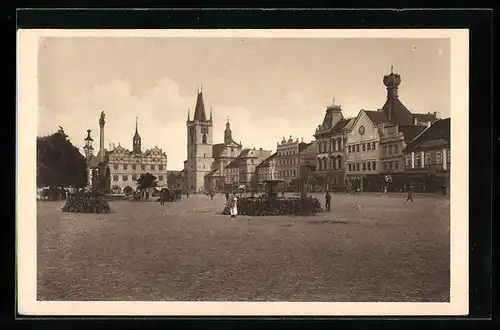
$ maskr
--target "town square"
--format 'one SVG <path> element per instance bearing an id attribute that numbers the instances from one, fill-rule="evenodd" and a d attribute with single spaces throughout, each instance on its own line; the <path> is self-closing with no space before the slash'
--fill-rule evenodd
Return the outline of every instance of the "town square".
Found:
<path id="1" fill-rule="evenodd" d="M 376 301 L 397 302 L 449 302 L 450 269 L 449 215 L 449 198 L 423 194 L 416 197 L 414 204 L 405 204 L 405 194 L 385 195 L 381 193 L 371 193 L 366 195 L 334 195 L 331 213 L 322 213 L 312 217 L 269 216 L 259 217 L 241 216 L 233 220 L 221 214 L 225 201 L 224 195 L 216 195 L 213 200 L 203 195 L 196 195 L 162 206 L 156 202 L 110 201 L 114 213 L 92 214 L 60 212 L 63 202 L 38 202 L 38 300 L 193 301 L 269 301 L 366 302 Z M 354 211 L 353 205 L 363 205 Z"/>
<path id="2" fill-rule="evenodd" d="M 46 38 L 40 45 L 38 133 L 36 138 L 37 230 L 36 251 L 37 297 L 38 301 L 201 301 L 350 302 L 449 302 L 451 298 L 450 206 L 451 166 L 450 45 L 448 39 L 332 39 L 200 38 L 103 38 Z M 369 62 L 358 49 L 373 55 Z M 307 45 L 309 53 L 299 52 Z"/>

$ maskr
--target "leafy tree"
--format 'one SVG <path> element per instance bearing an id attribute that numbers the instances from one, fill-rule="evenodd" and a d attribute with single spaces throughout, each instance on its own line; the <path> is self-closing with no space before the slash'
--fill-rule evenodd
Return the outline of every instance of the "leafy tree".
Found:
<path id="1" fill-rule="evenodd" d="M 57 187 L 72 186 L 78 188 L 85 187 L 87 176 L 87 166 L 85 157 L 79 152 L 78 148 L 72 145 L 67 136 L 62 129 L 52 135 L 41 137 L 37 137 L 37 186 L 41 187 L 46 186 Z"/>
<path id="2" fill-rule="evenodd" d="M 152 188 L 156 187 L 157 183 L 156 180 L 157 180 L 156 176 L 153 175 L 149 173 L 144 173 L 146 174 L 141 174 L 139 178 L 137 180 L 139 190 L 140 189 L 145 189 Z"/>

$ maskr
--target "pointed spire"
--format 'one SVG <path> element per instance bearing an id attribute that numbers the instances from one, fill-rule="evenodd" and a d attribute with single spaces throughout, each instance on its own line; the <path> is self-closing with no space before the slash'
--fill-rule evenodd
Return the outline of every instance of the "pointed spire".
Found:
<path id="1" fill-rule="evenodd" d="M 391 74 L 395 73 L 393 71 L 393 65 L 391 65 Z"/>
<path id="2" fill-rule="evenodd" d="M 212 121 L 213 114 L 212 116 L 213 113 L 212 108 L 213 107 L 210 107 L 210 121 Z"/>
<path id="3" fill-rule="evenodd" d="M 206 116 L 204 102 L 203 97 L 202 90 L 199 90 L 197 97 L 195 108 L 194 118 L 193 119 L 195 120 L 206 121 Z"/>
<path id="4" fill-rule="evenodd" d="M 187 121 L 190 121 L 190 109 L 188 109 L 188 112 Z"/>
<path id="5" fill-rule="evenodd" d="M 134 140 L 140 140 L 141 138 L 138 132 L 138 118 L 136 115 L 136 122 L 135 133 L 133 139 Z"/>

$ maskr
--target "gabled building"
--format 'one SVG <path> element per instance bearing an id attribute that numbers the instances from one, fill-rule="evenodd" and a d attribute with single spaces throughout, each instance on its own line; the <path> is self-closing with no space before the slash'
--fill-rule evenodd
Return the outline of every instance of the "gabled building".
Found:
<path id="1" fill-rule="evenodd" d="M 154 148 L 142 151 L 142 140 L 138 131 L 138 119 L 136 118 L 135 134 L 132 139 L 132 150 L 123 147 L 119 142 L 117 147 L 114 143 L 109 145 L 109 149 L 105 149 L 102 144 L 96 157 L 92 156 L 89 166 L 93 171 L 93 178 L 97 178 L 96 169 L 102 165 L 106 172 L 107 185 L 111 191 L 118 193 L 129 193 L 138 188 L 137 180 L 141 174 L 149 173 L 153 175 L 157 178 L 157 184 L 160 186 L 167 186 L 167 155 L 162 149 L 156 146 Z M 101 128 L 101 139 L 103 139 L 104 133 L 104 122 Z"/>
<path id="2" fill-rule="evenodd" d="M 412 184 L 417 191 L 439 191 L 444 184 L 449 187 L 450 183 L 451 151 L 451 135 L 450 137 L 451 122 L 450 117 L 436 121 L 417 136 L 407 145 L 403 151 L 405 158 L 404 169 L 407 175 L 408 182 Z"/>
<path id="3" fill-rule="evenodd" d="M 355 120 L 343 117 L 341 106 L 337 105 L 333 101 L 332 105 L 328 106 L 323 120 L 322 124 L 317 127 L 314 136 L 316 139 L 317 157 L 315 171 L 315 181 L 317 186 L 323 190 L 343 190 L 345 187 L 344 173 L 345 175 L 345 145 L 347 140 L 346 135 L 348 130 Z"/>
<path id="4" fill-rule="evenodd" d="M 306 149 L 311 144 L 301 141 L 297 138 L 294 140 L 290 134 L 288 141 L 283 136 L 281 143 L 277 142 L 276 162 L 277 177 L 284 181 L 285 190 L 297 190 L 294 184 L 299 178 L 300 174 L 299 161 L 300 153 Z"/>
<path id="5" fill-rule="evenodd" d="M 404 159 L 403 149 L 420 133 L 438 119 L 438 112 L 422 114 L 411 112 L 400 100 L 398 91 L 401 80 L 400 75 L 393 72 L 391 67 L 391 74 L 383 76 L 383 82 L 387 90 L 387 100 L 381 109 L 375 110 L 361 110 L 347 133 L 346 154 L 346 177 L 349 187 L 362 190 L 381 191 L 391 182 L 390 188 L 394 190 L 401 190 L 406 178 L 399 175 L 404 173 L 403 163 Z"/>
<path id="6" fill-rule="evenodd" d="M 271 161 L 276 160 L 277 154 L 276 152 L 270 156 L 256 166 L 256 174 L 258 183 L 261 188 L 262 186 L 264 181 L 267 180 L 273 179 L 272 173 L 271 170 Z"/>

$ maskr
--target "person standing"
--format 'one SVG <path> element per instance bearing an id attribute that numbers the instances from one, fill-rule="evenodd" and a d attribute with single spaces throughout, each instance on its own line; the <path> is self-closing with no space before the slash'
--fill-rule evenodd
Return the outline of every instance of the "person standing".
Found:
<path id="1" fill-rule="evenodd" d="M 406 202 L 411 201 L 412 203 L 414 202 L 413 195 L 413 187 L 411 184 L 408 189 L 408 192 Z"/>
<path id="2" fill-rule="evenodd" d="M 234 194 L 230 197 L 229 201 L 229 205 L 231 218 L 236 218 L 237 212 L 237 199 L 236 194 Z"/>
<path id="3" fill-rule="evenodd" d="M 328 190 L 326 191 L 325 200 L 325 208 L 327 212 L 330 212 L 331 200 L 331 196 Z"/>
<path id="4" fill-rule="evenodd" d="M 228 203 L 229 199 L 230 196 L 228 192 L 225 192 L 226 203 Z"/>

